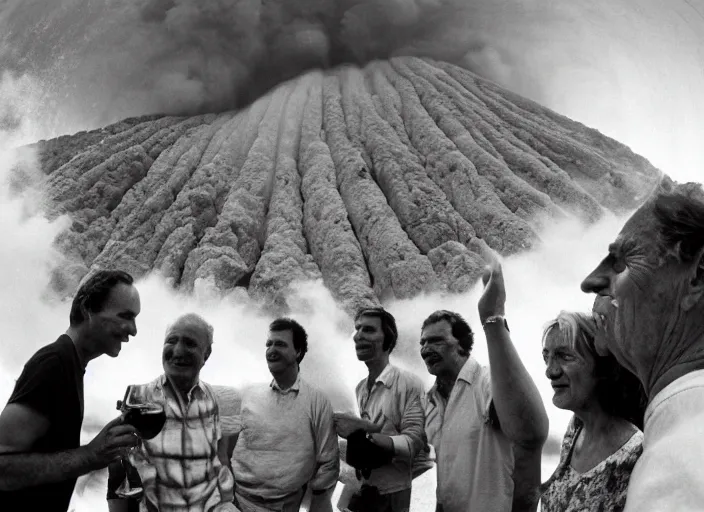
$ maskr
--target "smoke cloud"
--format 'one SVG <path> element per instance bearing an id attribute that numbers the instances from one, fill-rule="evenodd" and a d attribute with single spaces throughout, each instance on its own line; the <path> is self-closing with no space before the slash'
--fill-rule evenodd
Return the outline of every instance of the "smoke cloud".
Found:
<path id="1" fill-rule="evenodd" d="M 102 125 L 130 116 L 157 113 L 179 114 L 230 109 L 246 104 L 280 82 L 310 69 L 400 55 L 426 56 L 464 66 L 512 90 L 621 140 L 665 171 L 698 178 L 704 165 L 704 153 L 695 150 L 704 135 L 704 67 L 704 2 L 700 0 L 644 0 L 635 4 L 627 0 L 562 1 L 540 0 L 276 0 L 126 0 L 119 2 L 104 0 L 7 0 L 0 9 L 0 73 L 31 93 L 23 97 L 23 114 L 35 127 L 33 137 L 49 137 Z M 0 107 L 0 131 L 18 127 L 18 115 Z"/>

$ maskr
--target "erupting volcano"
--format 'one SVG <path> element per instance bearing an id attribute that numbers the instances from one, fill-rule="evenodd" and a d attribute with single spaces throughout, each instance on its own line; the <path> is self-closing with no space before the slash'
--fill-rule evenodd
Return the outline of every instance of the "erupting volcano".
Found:
<path id="1" fill-rule="evenodd" d="M 73 224 L 56 241 L 70 263 L 56 269 L 54 287 L 71 292 L 91 267 L 119 267 L 141 277 L 154 269 L 179 288 L 189 291 L 201 287 L 225 293 L 245 287 L 251 296 L 277 308 L 285 306 L 287 286 L 296 281 L 321 279 L 347 311 L 391 298 L 408 298 L 427 291 L 465 292 L 475 281 L 485 264 L 488 247 L 506 256 L 535 246 L 542 223 L 569 215 L 593 223 L 606 211 L 625 212 L 635 207 L 660 179 L 661 172 L 620 143 L 452 64 L 410 56 L 358 66 L 311 72 L 279 86 L 243 110 L 184 117 L 154 116 L 128 119 L 107 127 L 38 143 L 46 197 L 50 215 L 69 214 Z"/>

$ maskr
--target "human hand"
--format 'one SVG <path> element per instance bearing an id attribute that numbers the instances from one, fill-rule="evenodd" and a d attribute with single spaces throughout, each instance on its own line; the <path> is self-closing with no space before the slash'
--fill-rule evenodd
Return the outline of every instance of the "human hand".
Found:
<path id="1" fill-rule="evenodd" d="M 478 302 L 478 308 L 480 320 L 483 326 L 485 319 L 494 316 L 503 316 L 505 313 L 505 308 L 506 294 L 501 264 L 499 263 L 498 258 L 494 258 L 490 265 L 486 267 L 482 279 L 484 286 L 484 291 Z"/>
<path id="2" fill-rule="evenodd" d="M 361 429 L 366 431 L 368 426 L 368 422 L 351 414 L 343 413 L 333 413 L 333 419 L 334 425 L 338 435 L 341 437 L 346 438 L 355 431 Z"/>
<path id="3" fill-rule="evenodd" d="M 139 434 L 137 430 L 134 426 L 124 423 L 121 415 L 108 423 L 104 427 L 86 447 L 87 450 L 97 469 L 101 469 L 117 458 L 126 456 L 130 448 L 138 445 L 140 441 Z"/>

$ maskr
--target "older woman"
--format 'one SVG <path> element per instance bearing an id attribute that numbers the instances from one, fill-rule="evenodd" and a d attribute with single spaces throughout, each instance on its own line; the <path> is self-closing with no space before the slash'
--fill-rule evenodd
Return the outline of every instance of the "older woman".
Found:
<path id="1" fill-rule="evenodd" d="M 549 480 L 542 487 L 542 512 L 563 512 L 589 510 L 600 511 L 622 511 L 625 505 L 627 487 L 631 472 L 642 451 L 642 423 L 645 406 L 645 396 L 637 379 L 619 365 L 612 356 L 602 357 L 595 352 L 593 341 L 596 327 L 593 317 L 580 313 L 561 312 L 559 316 L 547 325 L 543 335 L 543 356 L 546 363 L 546 375 L 550 380 L 554 391 L 553 402 L 556 407 L 573 411 L 574 415 L 563 440 L 559 465 Z"/>

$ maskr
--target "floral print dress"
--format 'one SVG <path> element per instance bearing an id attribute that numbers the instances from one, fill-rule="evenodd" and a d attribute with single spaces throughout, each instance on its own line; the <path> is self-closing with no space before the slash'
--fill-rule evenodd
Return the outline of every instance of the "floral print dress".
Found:
<path id="1" fill-rule="evenodd" d="M 629 440 L 615 452 L 591 469 L 583 473 L 576 472 L 570 465 L 575 442 L 583 427 L 582 421 L 573 416 L 562 443 L 560 462 L 552 476 L 542 487 L 543 493 L 541 498 L 542 512 L 576 512 L 580 511 L 599 512 L 619 512 L 624 510 L 629 479 L 634 466 L 642 452 L 643 433 L 637 430 Z"/>

